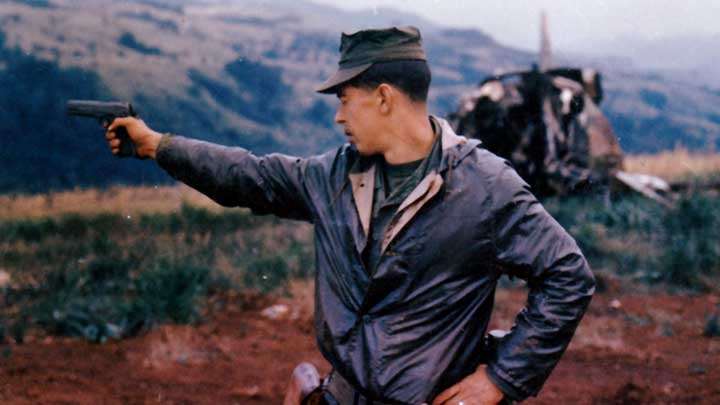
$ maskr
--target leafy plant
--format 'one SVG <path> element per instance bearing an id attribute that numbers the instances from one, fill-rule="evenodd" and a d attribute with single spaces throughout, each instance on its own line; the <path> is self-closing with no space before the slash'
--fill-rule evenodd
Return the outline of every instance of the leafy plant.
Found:
<path id="1" fill-rule="evenodd" d="M 262 292 L 267 292 L 272 290 L 285 283 L 289 276 L 290 272 L 287 264 L 283 258 L 278 256 L 271 257 L 262 257 L 249 263 L 244 279 L 245 285 L 249 288 L 258 290 Z"/>
<path id="2" fill-rule="evenodd" d="M 309 231 L 297 232 L 298 226 L 269 217 L 256 217 L 242 210 L 216 212 L 184 204 L 180 211 L 167 214 L 144 214 L 133 220 L 117 214 L 69 215 L 51 219 L 23 220 L 0 223 L 0 243 L 4 265 L 23 285 L 4 293 L 6 308 L 0 308 L 0 315 L 8 314 L 14 321 L 6 324 L 6 334 L 10 336 L 17 329 L 23 336 L 27 327 L 40 327 L 52 334 L 79 336 L 98 342 L 132 335 L 163 322 L 189 323 L 199 321 L 205 311 L 208 294 L 221 294 L 229 290 L 246 289 L 268 292 L 285 286 L 290 277 L 308 277 L 313 266 L 313 251 Z M 277 239 L 278 232 L 286 236 Z"/>
<path id="3" fill-rule="evenodd" d="M 24 313 L 27 317 L 52 332 L 59 335 L 80 336 L 92 341 L 101 342 L 109 338 L 119 338 L 135 334 L 156 324 L 168 321 L 183 323 L 193 322 L 198 319 L 207 287 L 209 270 L 205 268 L 159 262 L 154 268 L 132 275 L 128 261 L 99 259 L 91 262 L 85 269 L 62 270 L 49 273 L 42 286 L 41 298 Z"/>
<path id="4" fill-rule="evenodd" d="M 717 197 L 694 195 L 678 201 L 675 207 L 668 209 L 643 198 L 624 198 L 609 205 L 587 198 L 549 199 L 545 205 L 554 217 L 573 235 L 593 267 L 609 270 L 617 274 L 628 274 L 649 282 L 662 282 L 668 285 L 698 290 L 707 287 L 708 281 L 720 279 L 720 225 L 720 205 Z"/>

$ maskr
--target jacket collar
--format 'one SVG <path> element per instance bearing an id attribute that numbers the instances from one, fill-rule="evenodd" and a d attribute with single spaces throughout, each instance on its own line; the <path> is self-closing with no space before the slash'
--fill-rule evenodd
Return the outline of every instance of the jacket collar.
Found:
<path id="1" fill-rule="evenodd" d="M 454 167 L 479 144 L 479 140 L 470 140 L 455 133 L 447 121 L 434 116 L 430 116 L 431 123 L 436 131 L 440 131 L 442 150 L 442 158 L 439 169 L 431 171 L 408 196 L 401 204 L 398 211 L 402 212 L 419 201 L 423 204 L 438 192 L 443 182 L 441 174 Z M 369 234 L 370 223 L 372 214 L 373 193 L 375 184 L 376 159 L 370 158 L 364 158 L 360 157 L 353 165 L 348 176 L 352 187 L 353 196 L 365 237 Z M 413 217 L 406 218 L 406 223 Z"/>
<path id="2" fill-rule="evenodd" d="M 431 116 L 431 120 L 440 128 L 442 139 L 442 146 L 443 156 L 439 170 L 442 173 L 449 169 L 457 166 L 461 160 L 474 150 L 477 146 L 481 144 L 481 141 L 477 139 L 469 139 L 463 136 L 457 135 L 447 121 L 441 118 Z"/>
<path id="3" fill-rule="evenodd" d="M 431 115 L 429 118 L 433 126 L 434 130 L 440 132 L 443 156 L 439 170 L 441 172 L 445 171 L 451 162 L 457 163 L 466 156 L 482 142 L 477 139 L 469 139 L 461 135 L 457 135 L 447 120 Z M 363 157 L 358 155 L 350 169 L 350 176 L 368 171 L 375 166 L 377 160 L 373 157 Z"/>

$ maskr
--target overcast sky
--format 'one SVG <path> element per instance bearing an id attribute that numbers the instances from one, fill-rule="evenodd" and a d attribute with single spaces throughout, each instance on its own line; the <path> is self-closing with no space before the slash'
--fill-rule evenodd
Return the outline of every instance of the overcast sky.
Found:
<path id="1" fill-rule="evenodd" d="M 562 51 L 581 50 L 588 41 L 611 40 L 628 35 L 652 38 L 683 35 L 710 34 L 720 34 L 720 0 L 508 0 L 502 1 L 456 0 L 312 0 L 319 3 L 325 3 L 348 9 L 390 7 L 417 14 L 444 25 L 479 28 L 490 34 L 502 43 L 533 50 L 538 48 L 539 13 L 541 9 L 546 10 L 550 24 L 550 31 L 555 48 Z"/>

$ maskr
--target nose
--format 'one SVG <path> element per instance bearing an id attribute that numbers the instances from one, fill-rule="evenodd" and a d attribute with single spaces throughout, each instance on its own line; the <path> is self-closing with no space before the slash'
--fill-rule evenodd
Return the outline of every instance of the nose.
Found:
<path id="1" fill-rule="evenodd" d="M 340 108 L 338 106 L 338 108 L 334 117 L 334 119 L 335 123 L 339 124 L 343 124 L 345 121 L 344 115 L 342 113 Z"/>

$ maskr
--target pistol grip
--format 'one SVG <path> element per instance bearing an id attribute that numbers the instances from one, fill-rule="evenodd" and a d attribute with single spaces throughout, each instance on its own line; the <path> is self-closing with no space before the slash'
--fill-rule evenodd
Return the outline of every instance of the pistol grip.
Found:
<path id="1" fill-rule="evenodd" d="M 137 157 L 136 149 L 134 143 L 130 138 L 128 133 L 125 127 L 119 126 L 116 130 L 117 137 L 120 141 L 119 151 L 116 156 L 121 157 Z"/>

